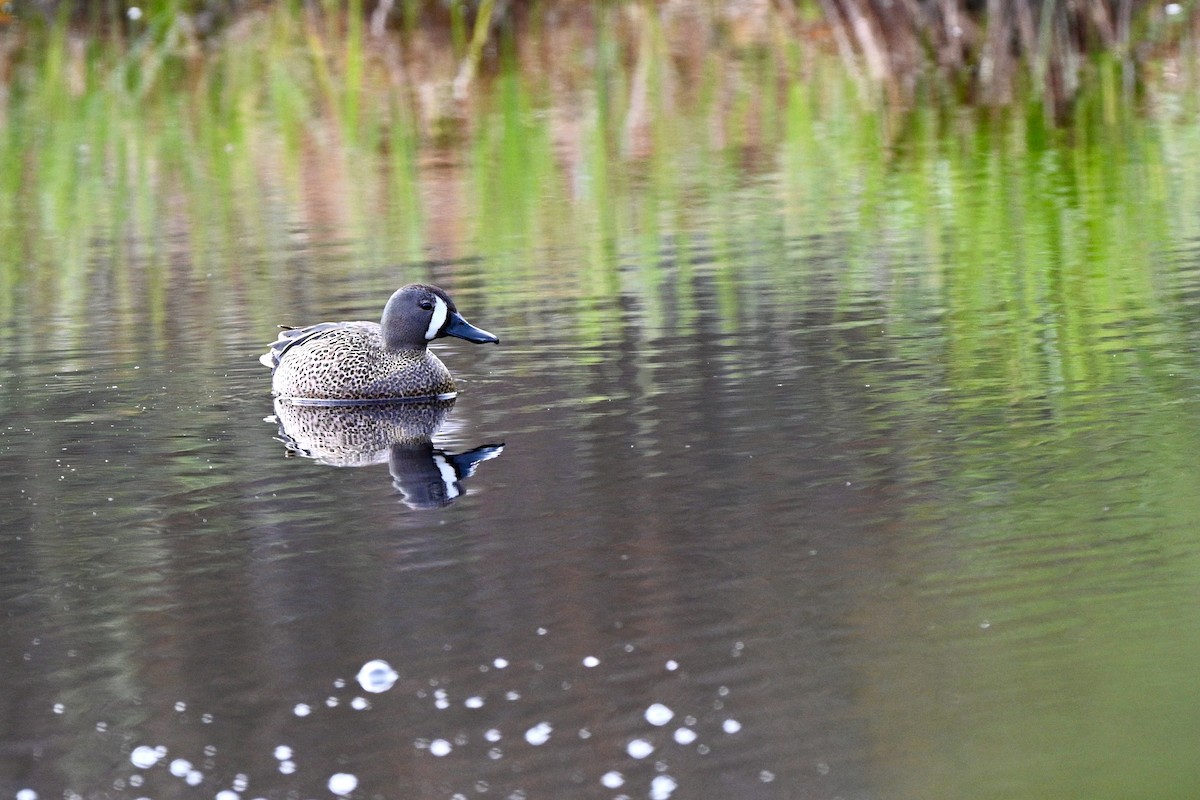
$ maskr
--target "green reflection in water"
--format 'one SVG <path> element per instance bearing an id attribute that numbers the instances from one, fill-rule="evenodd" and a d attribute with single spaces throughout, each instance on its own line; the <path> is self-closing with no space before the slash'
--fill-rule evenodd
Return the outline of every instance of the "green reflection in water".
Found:
<path id="1" fill-rule="evenodd" d="M 915 796 L 990 796 L 977 785 L 1037 787 L 1030 796 L 1074 796 L 1129 784 L 1163 797 L 1179 783 L 1196 784 L 1188 737 L 1197 702 L 1173 686 L 1200 646 L 1181 596 L 1195 595 L 1196 433 L 1195 242 L 1200 224 L 1200 130 L 1166 93 L 1145 113 L 1116 103 L 1110 69 L 1081 103 L 1070 127 L 1047 128 L 1039 108 L 994 114 L 931 106 L 897 119 L 868 104 L 830 63 L 793 71 L 794 52 L 720 50 L 685 67 L 672 63 L 670 36 L 650 18 L 632 38 L 606 17 L 580 58 L 552 74 L 520 66 L 530 50 L 506 40 L 505 68 L 459 113 L 428 111 L 443 88 L 436 77 L 416 75 L 358 25 L 318 22 L 296 10 L 251 16 L 211 53 L 193 52 L 183 33 L 167 31 L 119 56 L 56 29 L 44 32 L 13 75 L 0 134 L 0 316 L 11 351 L 37 352 L 39 336 L 67 350 L 85 340 L 94 314 L 111 317 L 115 352 L 161 356 L 171 345 L 175 320 L 216 322 L 214 335 L 191 340 L 192 358 L 210 369 L 221 363 L 218 337 L 268 331 L 297 307 L 378 313 L 343 294 L 347 282 L 380 290 L 430 273 L 430 259 L 472 296 L 472 318 L 534 332 L 552 316 L 575 366 L 603 365 L 632 326 L 642 345 L 699 331 L 710 315 L 723 338 L 713 360 L 728 386 L 759 368 L 729 344 L 747 327 L 772 325 L 838 365 L 841 385 L 805 389 L 827 395 L 831 418 L 878 436 L 904 475 L 905 517 L 925 525 L 926 536 L 896 542 L 897 560 L 917 576 L 902 605 L 864 603 L 860 631 L 876 661 L 865 669 L 879 695 L 862 704 L 899 756 L 879 758 Z M 663 394 L 654 364 L 636 364 L 635 392 Z M 1159 757 L 1176 768 L 1163 778 L 1127 768 Z M 316 265 L 288 256 L 298 238 L 307 253 L 329 254 Z M 199 493 L 209 473 L 172 476 Z M 805 370 L 787 363 L 769 365 L 804 385 Z M 1110 768 L 1093 754 L 1123 754 Z"/>

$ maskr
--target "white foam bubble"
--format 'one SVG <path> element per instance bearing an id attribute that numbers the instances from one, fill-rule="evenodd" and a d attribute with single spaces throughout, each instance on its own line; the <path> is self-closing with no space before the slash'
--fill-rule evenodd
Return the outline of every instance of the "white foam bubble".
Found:
<path id="1" fill-rule="evenodd" d="M 293 750 L 290 746 L 284 745 L 278 745 L 274 750 L 274 756 L 278 761 L 283 761 L 291 759 L 293 754 Z"/>
<path id="2" fill-rule="evenodd" d="M 34 790 L 27 787 L 16 792 L 15 796 L 16 800 L 38 800 L 38 793 Z"/>
<path id="3" fill-rule="evenodd" d="M 311 714 L 312 709 L 308 704 L 302 703 L 297 703 L 293 709 L 294 715 L 298 717 L 305 717 Z"/>
<path id="4" fill-rule="evenodd" d="M 130 760 L 133 765 L 141 769 L 146 769 L 155 765 L 161 758 L 159 751 L 155 748 L 144 745 L 134 748 L 130 755 Z"/>
<path id="5" fill-rule="evenodd" d="M 665 667 L 669 671 L 674 671 L 678 669 L 679 665 L 677 661 L 671 659 L 666 662 Z"/>
<path id="6" fill-rule="evenodd" d="M 677 782 L 670 775 L 657 775 L 651 782 L 651 786 L 649 794 L 650 800 L 667 800 L 678 786 Z"/>
<path id="7" fill-rule="evenodd" d="M 448 755 L 453 750 L 451 743 L 444 739 L 436 739 L 430 743 L 429 748 L 430 753 L 435 756 L 440 757 Z"/>
<path id="8" fill-rule="evenodd" d="M 582 664 L 588 668 L 593 668 L 599 665 L 600 660 L 594 656 L 589 655 L 582 660 Z"/>
<path id="9" fill-rule="evenodd" d="M 502 734 L 498 729 L 492 728 L 485 732 L 484 736 L 486 740 L 493 743 L 498 741 L 502 738 Z"/>
<path id="10" fill-rule="evenodd" d="M 290 760 L 282 760 L 279 765 L 279 772 L 282 774 L 289 775 L 295 772 L 296 768 L 295 762 Z"/>
<path id="11" fill-rule="evenodd" d="M 198 786 L 203 780 L 203 773 L 198 770 L 193 769 L 187 773 L 184 779 L 189 786 Z"/>
<path id="12" fill-rule="evenodd" d="M 680 727 L 674 733 L 674 738 L 676 742 L 682 745 L 687 745 L 692 743 L 697 739 L 697 734 L 689 728 L 685 727 Z"/>
<path id="13" fill-rule="evenodd" d="M 734 719 L 726 719 L 721 726 L 726 734 L 734 734 L 740 731 L 742 727 L 741 723 Z"/>
<path id="14" fill-rule="evenodd" d="M 370 706 L 369 702 L 364 698 L 360 697 L 354 697 L 350 703 L 351 707 L 355 710 L 364 710 L 369 708 Z"/>
<path id="15" fill-rule="evenodd" d="M 661 726 L 667 724 L 674 716 L 674 712 L 668 707 L 660 703 L 655 703 L 647 708 L 644 715 L 646 720 L 651 724 L 657 726 Z"/>
<path id="16" fill-rule="evenodd" d="M 399 676 L 386 661 L 379 659 L 366 662 L 356 676 L 361 687 L 367 692 L 376 693 L 384 692 L 392 688 Z"/>
<path id="17" fill-rule="evenodd" d="M 358 784 L 358 780 L 355 775 L 347 773 L 336 773 L 329 778 L 328 785 L 329 791 L 337 795 L 344 796 L 353 792 Z"/>
<path id="18" fill-rule="evenodd" d="M 231 790 L 220 790 L 215 796 L 215 800 L 240 800 L 240 794 Z"/>
<path id="19" fill-rule="evenodd" d="M 653 744 L 643 739 L 634 739 L 628 743 L 626 750 L 629 756 L 636 759 L 641 759 L 650 755 L 654 750 Z"/>
<path id="20" fill-rule="evenodd" d="M 610 771 L 601 776 L 600 780 L 603 786 L 610 789 L 615 789 L 621 787 L 624 783 L 624 777 L 619 771 Z"/>
<path id="21" fill-rule="evenodd" d="M 498 669 L 502 669 L 506 668 L 509 664 L 508 659 L 497 657 L 493 662 L 494 667 Z"/>
<path id="22" fill-rule="evenodd" d="M 173 776 L 182 777 L 186 776 L 192 768 L 192 764 L 184 758 L 177 758 L 170 762 L 168 769 Z"/>
<path id="23" fill-rule="evenodd" d="M 476 709 L 481 707 L 485 704 L 483 698 L 478 696 L 473 696 L 468 698 L 464 701 L 464 705 L 468 708 Z"/>
<path id="24" fill-rule="evenodd" d="M 549 739 L 552 732 L 552 726 L 547 722 L 543 721 L 526 731 L 525 738 L 528 743 L 535 746 L 539 746 L 546 743 Z"/>

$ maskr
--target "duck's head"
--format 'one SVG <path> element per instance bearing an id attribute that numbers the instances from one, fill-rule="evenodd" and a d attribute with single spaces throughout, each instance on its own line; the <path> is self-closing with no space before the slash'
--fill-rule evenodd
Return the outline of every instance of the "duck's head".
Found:
<path id="1" fill-rule="evenodd" d="M 397 290 L 386 304 L 381 321 L 382 334 L 386 348 L 390 350 L 421 349 L 437 337 L 452 336 L 476 343 L 499 343 L 499 337 L 472 325 L 459 313 L 450 297 L 441 288 L 423 284 L 410 284 Z"/>

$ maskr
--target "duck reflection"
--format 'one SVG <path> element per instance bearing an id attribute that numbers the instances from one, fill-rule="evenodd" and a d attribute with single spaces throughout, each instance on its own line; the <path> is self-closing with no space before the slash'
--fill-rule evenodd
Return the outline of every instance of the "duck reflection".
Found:
<path id="1" fill-rule="evenodd" d="M 463 482 L 472 476 L 479 463 L 500 456 L 504 444 L 488 444 L 457 454 L 449 454 L 433 446 L 432 437 L 441 427 L 454 404 L 454 399 L 437 399 L 370 405 L 342 406 L 317 406 L 297 404 L 285 398 L 275 398 L 275 420 L 279 425 L 279 437 L 291 455 L 300 455 L 331 466 L 348 467 L 387 463 L 395 486 L 401 493 L 404 504 L 414 509 L 433 509 L 448 505 L 465 493 Z"/>

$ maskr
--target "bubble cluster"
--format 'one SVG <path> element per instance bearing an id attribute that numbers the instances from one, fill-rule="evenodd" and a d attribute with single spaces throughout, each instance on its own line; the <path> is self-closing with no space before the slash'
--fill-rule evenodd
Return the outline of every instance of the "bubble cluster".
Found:
<path id="1" fill-rule="evenodd" d="M 736 693 L 723 684 L 698 696 L 674 658 L 658 662 L 661 697 L 610 719 L 572 720 L 556 717 L 552 706 L 544 716 L 513 722 L 525 693 L 542 701 L 547 685 L 563 692 L 601 690 L 611 678 L 601 666 L 620 667 L 621 655 L 604 660 L 593 654 L 576 655 L 555 675 L 555 661 L 495 656 L 475 662 L 467 679 L 453 675 L 411 676 L 409 693 L 395 691 L 401 675 L 385 659 L 373 659 L 359 665 L 354 681 L 332 679 L 335 695 L 315 688 L 311 696 L 292 701 L 290 718 L 298 736 L 319 736 L 325 716 L 391 713 L 407 703 L 419 721 L 412 744 L 434 769 L 447 769 L 447 781 L 464 781 L 447 795 L 468 797 L 491 790 L 494 769 L 471 776 L 469 767 L 525 757 L 534 748 L 555 748 L 558 727 L 570 732 L 565 740 L 595 740 L 593 747 L 610 747 L 610 755 L 580 776 L 624 797 L 671 798 L 680 788 L 679 747 L 704 756 L 727 737 L 743 734 L 743 723 L 723 710 L 727 703 L 736 702 Z M 163 777 L 197 788 L 215 800 L 242 800 L 251 782 L 247 774 L 238 772 L 231 780 L 221 768 L 235 749 L 208 744 L 196 750 L 176 747 L 169 757 L 166 745 L 132 741 L 127 757 L 132 773 L 115 780 L 114 789 L 138 789 L 138 797 L 151 797 Z M 311 738 L 296 740 L 306 758 L 298 758 L 295 746 L 277 740 L 269 752 L 277 767 L 274 781 L 321 780 L 331 795 L 341 797 L 379 795 L 380 788 L 348 771 L 314 769 Z M 746 777 L 766 784 L 775 781 L 775 772 L 755 763 Z M 179 716 L 180 724 L 214 724 L 213 713 Z M 39 800 L 33 787 L 18 791 L 14 800 Z M 527 790 L 509 786 L 500 797 L 522 798 Z M 641 654 L 643 646 L 614 648 L 612 652 Z M 175 701 L 173 709 L 181 715 L 189 709 L 187 702 Z M 298 783 L 288 794 L 300 796 L 305 792 Z M 745 648 L 739 641 L 729 651 L 740 654 Z M 87 795 L 66 791 L 66 800 Z M 262 794 L 273 796 L 280 790 L 273 786 Z M 520 774 L 520 770 L 506 769 L 503 774 Z M 353 694 L 360 690 L 373 699 Z"/>

